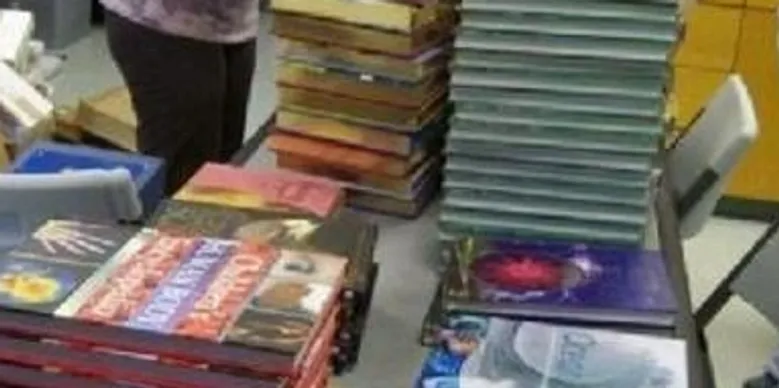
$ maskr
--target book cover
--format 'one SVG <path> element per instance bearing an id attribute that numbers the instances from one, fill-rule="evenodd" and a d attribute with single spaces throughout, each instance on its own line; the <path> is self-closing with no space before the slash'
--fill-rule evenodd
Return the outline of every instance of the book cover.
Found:
<path id="1" fill-rule="evenodd" d="M 444 290 L 444 304 L 447 311 L 481 315 L 493 315 L 531 320 L 551 320 L 559 323 L 605 325 L 672 326 L 677 312 L 677 305 L 663 258 L 659 252 L 629 248 L 557 242 L 524 241 L 512 239 L 481 239 L 465 238 L 451 245 L 453 261 Z"/>
<path id="2" fill-rule="evenodd" d="M 558 388 L 593 387 L 606 388 L 647 387 L 688 388 L 686 345 L 684 341 L 649 336 L 508 320 L 493 318 L 470 330 L 453 333 L 444 344 L 432 350 L 424 362 L 415 388 L 469 387 L 480 388 Z"/>
<path id="3" fill-rule="evenodd" d="M 454 18 L 443 18 L 425 28 L 414 31 L 409 34 L 401 34 L 389 31 L 336 22 L 331 20 L 312 18 L 296 14 L 279 12 L 274 14 L 272 29 L 274 35 L 289 39 L 308 41 L 324 44 L 330 44 L 354 50 L 366 50 L 407 59 L 413 58 L 430 49 L 444 44 L 452 39 L 454 28 Z"/>
<path id="4" fill-rule="evenodd" d="M 78 288 L 90 278 L 103 265 L 114 257 L 131 237 L 137 232 L 138 228 L 113 225 L 88 223 L 66 220 L 49 220 L 38 229 L 23 244 L 0 258 L 0 305 L 7 308 L 50 314 Z"/>
<path id="5" fill-rule="evenodd" d="M 282 107 L 306 110 L 314 112 L 321 112 L 326 115 L 353 117 L 359 119 L 384 123 L 388 125 L 411 126 L 421 127 L 436 119 L 446 104 L 448 85 L 440 85 L 439 89 L 427 96 L 426 101 L 419 107 L 411 107 L 391 106 L 385 103 L 357 99 L 347 95 L 328 93 L 307 89 L 291 87 L 278 83 L 279 103 Z"/>
<path id="6" fill-rule="evenodd" d="M 390 196 L 363 190 L 353 189 L 347 190 L 347 205 L 357 209 L 376 212 L 389 215 L 410 218 L 414 218 L 420 216 L 427 206 L 436 196 L 439 192 L 441 180 L 440 174 L 432 170 L 427 176 L 419 187 L 412 196 Z"/>
<path id="7" fill-rule="evenodd" d="M 409 82 L 371 74 L 361 71 L 332 68 L 295 61 L 283 60 L 277 66 L 276 79 L 277 83 L 288 86 L 314 90 L 323 92 L 348 96 L 355 98 L 384 103 L 401 107 L 420 108 L 425 105 L 432 95 L 436 94 L 448 83 L 449 77 L 447 72 L 443 70 L 417 82 Z"/>
<path id="8" fill-rule="evenodd" d="M 445 69 L 448 63 L 449 57 L 448 46 L 435 47 L 423 52 L 412 58 L 398 58 L 365 51 L 348 49 L 334 45 L 280 38 L 276 39 L 277 56 L 282 59 L 302 62 L 325 67 L 369 74 L 410 82 L 417 82 Z"/>
<path id="9" fill-rule="evenodd" d="M 176 199 L 258 209 L 283 209 L 299 212 L 306 212 L 325 218 L 339 207 L 344 196 L 337 184 L 322 178 L 279 169 L 251 170 L 222 164 L 206 163 L 175 196 Z"/>
<path id="10" fill-rule="evenodd" d="M 384 155 L 369 151 L 320 140 L 316 140 L 280 132 L 274 132 L 268 136 L 267 143 L 268 148 L 277 153 L 299 155 L 349 171 L 364 173 L 384 175 L 397 178 L 406 176 L 415 168 L 424 161 L 426 152 L 422 151 L 417 152 L 408 158 L 404 158 L 388 155 Z"/>

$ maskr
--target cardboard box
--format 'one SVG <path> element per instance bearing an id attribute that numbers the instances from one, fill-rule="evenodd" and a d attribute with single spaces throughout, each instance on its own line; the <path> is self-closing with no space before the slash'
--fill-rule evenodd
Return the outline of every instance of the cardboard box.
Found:
<path id="1" fill-rule="evenodd" d="M 81 102 L 78 111 L 76 121 L 84 132 L 107 142 L 121 149 L 129 151 L 137 151 L 137 118 L 133 107 L 129 90 L 123 87 L 118 87 L 109 90 L 95 97 L 86 99 Z"/>
<path id="2" fill-rule="evenodd" d="M 34 17 L 31 12 L 16 10 L 0 10 L 0 61 L 4 62 L 18 72 L 25 73 L 28 67 L 31 54 L 30 49 L 30 42 L 34 28 Z"/>

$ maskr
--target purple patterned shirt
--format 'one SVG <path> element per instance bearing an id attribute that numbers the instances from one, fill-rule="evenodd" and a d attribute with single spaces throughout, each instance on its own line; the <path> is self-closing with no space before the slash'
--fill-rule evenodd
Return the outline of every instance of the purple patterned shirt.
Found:
<path id="1" fill-rule="evenodd" d="M 259 0 L 100 0 L 105 8 L 133 21 L 153 29 L 179 36 L 220 43 L 239 43 L 250 40 L 256 37 L 259 27 Z"/>

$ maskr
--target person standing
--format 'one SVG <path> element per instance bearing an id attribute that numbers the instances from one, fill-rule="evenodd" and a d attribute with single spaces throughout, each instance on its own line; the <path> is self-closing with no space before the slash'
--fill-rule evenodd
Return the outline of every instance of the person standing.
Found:
<path id="1" fill-rule="evenodd" d="M 110 52 L 128 86 L 138 119 L 137 145 L 140 152 L 164 159 L 167 165 L 167 192 L 174 193 L 206 161 L 226 162 L 242 146 L 249 97 L 256 60 L 256 38 L 259 28 L 259 0 L 100 0 L 106 10 L 105 25 Z"/>

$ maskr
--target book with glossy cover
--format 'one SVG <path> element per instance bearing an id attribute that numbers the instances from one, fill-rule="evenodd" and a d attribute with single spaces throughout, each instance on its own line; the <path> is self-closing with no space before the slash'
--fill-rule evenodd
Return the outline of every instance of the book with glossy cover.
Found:
<path id="1" fill-rule="evenodd" d="M 672 327 L 677 313 L 677 304 L 663 257 L 659 252 L 630 248 L 578 243 L 527 241 L 511 239 L 484 239 L 464 238 L 450 245 L 453 259 L 444 288 L 444 306 L 447 311 L 457 313 L 496 316 L 571 324 L 601 326 Z"/>
<path id="2" fill-rule="evenodd" d="M 283 60 L 296 61 L 324 67 L 362 73 L 410 82 L 418 82 L 446 68 L 450 57 L 448 45 L 432 48 L 411 58 L 400 58 L 359 50 L 353 50 L 330 44 L 321 44 L 316 42 L 277 38 L 276 41 L 277 57 Z"/>
<path id="3" fill-rule="evenodd" d="M 325 217 L 337 210 L 340 206 L 343 199 L 343 194 L 338 185 L 328 180 L 287 170 L 273 169 L 248 169 L 216 163 L 206 163 L 198 171 L 174 197 L 175 199 L 257 209 L 271 209 L 314 214 L 320 217 Z"/>
<path id="4" fill-rule="evenodd" d="M 688 388 L 686 345 L 683 340 L 607 331 L 492 318 L 470 325 L 468 329 L 451 333 L 440 346 L 433 349 L 424 361 L 415 388 L 469 387 L 480 388 L 596 388 L 656 387 L 675 388 Z"/>
<path id="5" fill-rule="evenodd" d="M 50 220 L 37 229 L 23 244 L 0 258 L 0 304 L 5 308 L 49 314 L 53 312 L 76 290 L 107 262 L 111 260 L 134 235 L 139 229 L 135 227 L 88 223 L 65 220 Z"/>
<path id="6" fill-rule="evenodd" d="M 420 150 L 407 158 L 403 158 L 392 155 L 385 155 L 332 142 L 307 138 L 277 131 L 268 136 L 267 143 L 268 148 L 274 152 L 298 155 L 319 161 L 349 171 L 382 175 L 393 177 L 405 177 L 426 159 L 428 152 Z"/>
<path id="7" fill-rule="evenodd" d="M 435 120 L 414 133 L 403 133 L 341 120 L 336 118 L 281 108 L 276 115 L 276 126 L 279 130 L 304 136 L 332 141 L 389 154 L 404 156 L 409 156 L 418 150 L 431 148 L 443 142 L 443 137 L 448 129 L 448 114 L 443 114 Z"/>
<path id="8" fill-rule="evenodd" d="M 278 12 L 274 14 L 272 31 L 274 35 L 289 39 L 309 41 L 321 44 L 331 44 L 353 50 L 364 50 L 407 59 L 414 58 L 430 49 L 451 42 L 454 30 L 454 21 L 447 18 L 438 21 L 425 28 L 405 34 L 359 26 L 359 25 L 340 23 L 332 20 L 312 18 L 296 14 Z"/>

